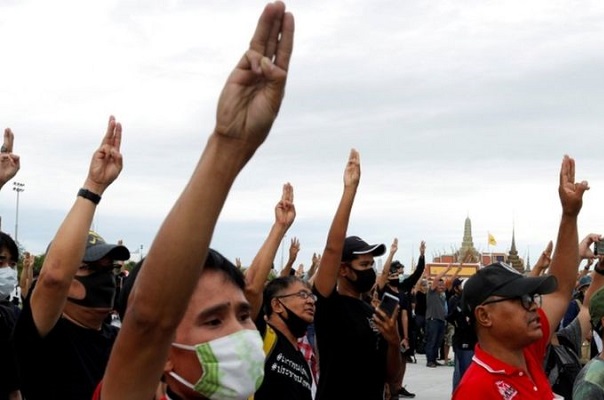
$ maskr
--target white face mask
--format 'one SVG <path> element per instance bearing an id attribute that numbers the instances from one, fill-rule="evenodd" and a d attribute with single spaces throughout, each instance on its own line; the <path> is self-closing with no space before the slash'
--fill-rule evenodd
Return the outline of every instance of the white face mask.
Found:
<path id="1" fill-rule="evenodd" d="M 204 343 L 193 346 L 175 343 L 171 344 L 175 347 L 196 352 L 197 356 L 202 368 L 202 375 L 194 385 L 172 371 L 168 372 L 171 376 L 184 385 L 210 399 L 246 399 L 253 394 L 261 385 L 264 375 L 264 367 L 265 355 L 263 349 L 263 342 L 258 331 L 245 329 L 227 336 Z"/>
<path id="2" fill-rule="evenodd" d="M 3 299 L 9 297 L 11 293 L 17 285 L 17 270 L 7 266 L 7 267 L 0 268 L 0 299 Z"/>

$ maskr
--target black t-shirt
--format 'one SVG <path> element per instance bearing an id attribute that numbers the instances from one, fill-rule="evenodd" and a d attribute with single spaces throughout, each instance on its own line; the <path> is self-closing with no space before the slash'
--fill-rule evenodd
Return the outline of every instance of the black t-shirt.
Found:
<path id="1" fill-rule="evenodd" d="M 426 312 L 427 304 L 427 300 L 426 295 L 424 292 L 418 291 L 415 294 L 415 315 L 425 316 Z"/>
<path id="2" fill-rule="evenodd" d="M 372 319 L 375 310 L 367 303 L 359 299 L 338 294 L 336 290 L 327 298 L 323 297 L 313 287 L 313 291 L 318 297 L 314 323 L 318 348 L 320 377 L 316 396 L 316 400 L 352 399 L 375 400 L 382 400 L 384 384 L 386 380 L 386 361 L 387 343 L 375 326 Z"/>
<path id="3" fill-rule="evenodd" d="M 77 325 L 64 318 L 60 319 L 50 332 L 43 338 L 39 335 L 33 320 L 29 299 L 24 302 L 23 308 L 16 325 L 13 339 L 15 344 L 23 384 L 21 389 L 24 396 L 27 400 L 48 399 L 77 400 L 90 399 L 96 386 L 102 378 L 118 329 L 105 323 L 100 331 L 84 328 Z"/>
<path id="4" fill-rule="evenodd" d="M 7 399 L 11 392 L 19 389 L 19 377 L 17 368 L 16 357 L 12 343 L 10 343 L 10 339 L 16 320 L 16 315 L 13 304 L 8 300 L 2 300 L 0 303 L 0 399 Z"/>
<path id="5" fill-rule="evenodd" d="M 408 324 L 411 317 L 411 302 L 409 301 L 408 294 L 403 292 L 399 290 L 398 292 L 394 291 L 389 285 L 385 285 L 383 289 L 378 291 L 379 298 L 382 298 L 383 294 L 386 292 L 398 298 L 399 300 L 399 318 L 396 320 L 399 321 L 398 326 L 397 324 L 400 337 L 403 338 L 405 337 L 403 330 L 403 327 L 400 322 L 400 316 L 403 310 L 407 311 Z"/>
<path id="6" fill-rule="evenodd" d="M 277 399 L 300 400 L 312 400 L 311 385 L 312 387 L 312 378 L 310 369 L 302 353 L 296 348 L 291 343 L 287 338 L 276 329 L 265 323 L 261 317 L 255 322 L 264 340 L 269 329 L 276 334 L 276 340 L 265 360 L 265 375 L 261 386 L 256 392 L 254 396 L 254 400 L 273 400 Z"/>

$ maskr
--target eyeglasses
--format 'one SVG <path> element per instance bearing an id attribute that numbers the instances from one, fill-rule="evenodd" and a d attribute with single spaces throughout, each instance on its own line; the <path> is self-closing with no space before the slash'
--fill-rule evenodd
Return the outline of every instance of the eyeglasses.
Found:
<path id="1" fill-rule="evenodd" d="M 296 296 L 304 300 L 311 299 L 315 302 L 317 300 L 317 296 L 309 291 L 302 290 L 300 291 L 295 293 L 287 294 L 288 295 L 275 296 L 275 298 L 284 298 L 294 296 Z"/>
<path id="2" fill-rule="evenodd" d="M 0 256 L 0 266 L 5 267 L 3 266 L 8 266 L 12 268 L 16 267 L 17 263 L 17 262 L 12 260 L 8 257 L 4 256 Z"/>
<path id="3" fill-rule="evenodd" d="M 542 304 L 542 298 L 541 294 L 534 294 L 530 295 L 526 294 L 518 297 L 505 298 L 487 301 L 480 304 L 483 305 L 491 304 L 505 301 L 516 300 L 520 300 L 522 306 L 526 311 L 531 311 L 533 304 L 536 304 L 539 309 Z"/>

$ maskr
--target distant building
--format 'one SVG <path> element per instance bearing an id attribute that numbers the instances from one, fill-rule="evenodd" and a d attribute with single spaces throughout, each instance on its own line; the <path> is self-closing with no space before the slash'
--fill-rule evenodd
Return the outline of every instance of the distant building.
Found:
<path id="1" fill-rule="evenodd" d="M 432 262 L 426 262 L 426 268 L 430 277 L 435 276 L 450 264 L 458 264 L 463 261 L 463 267 L 458 276 L 462 278 L 472 276 L 476 271 L 484 266 L 497 262 L 504 262 L 511 265 L 522 274 L 526 272 L 523 259 L 519 257 L 515 242 L 515 232 L 513 229 L 512 238 L 512 244 L 508 253 L 500 252 L 480 252 L 474 247 L 471 226 L 471 219 L 467 217 L 464 224 L 464 232 L 461 246 L 458 250 L 448 254 L 442 254 L 434 256 Z M 453 270 L 449 272 L 448 276 L 452 275 L 455 271 Z"/>

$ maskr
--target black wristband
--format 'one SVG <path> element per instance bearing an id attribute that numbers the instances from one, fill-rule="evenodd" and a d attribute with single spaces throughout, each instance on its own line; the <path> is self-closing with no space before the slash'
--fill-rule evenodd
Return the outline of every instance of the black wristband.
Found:
<path id="1" fill-rule="evenodd" d="M 85 198 L 85 199 L 89 200 L 96 205 L 98 205 L 101 199 L 101 196 L 88 190 L 84 188 L 82 188 L 78 191 L 77 196 Z"/>
<path id="2" fill-rule="evenodd" d="M 604 275 L 604 269 L 594 268 L 594 271 L 599 274 L 602 275 Z"/>

